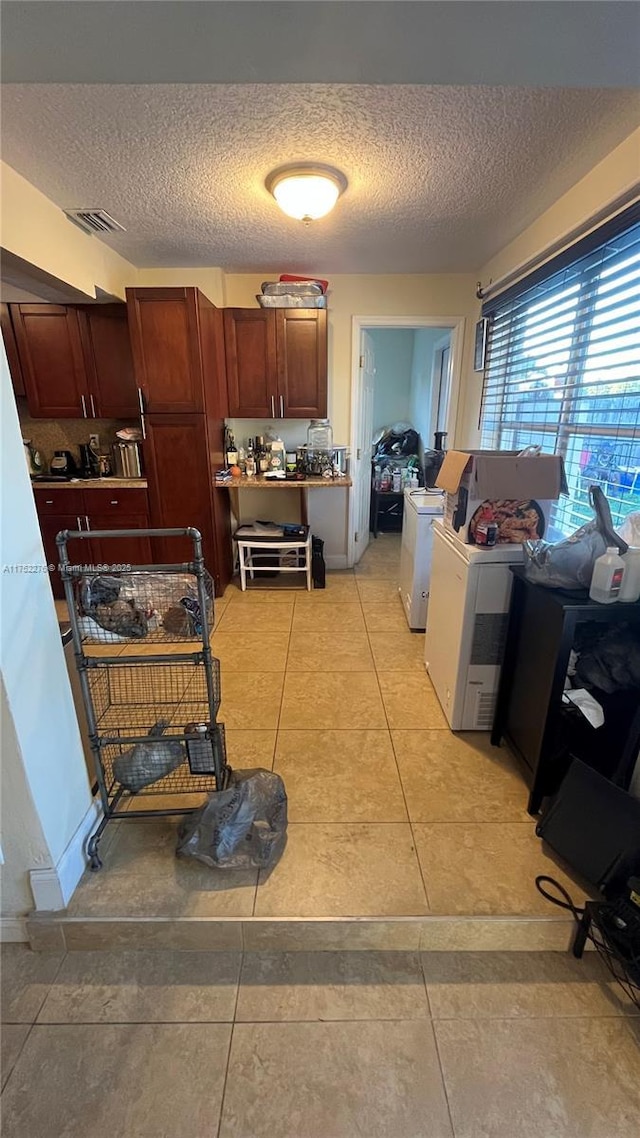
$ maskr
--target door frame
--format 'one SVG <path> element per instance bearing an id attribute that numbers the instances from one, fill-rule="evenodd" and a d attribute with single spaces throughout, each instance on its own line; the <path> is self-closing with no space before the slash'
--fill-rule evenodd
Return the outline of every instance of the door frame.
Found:
<path id="1" fill-rule="evenodd" d="M 360 370 L 361 331 L 371 328 L 404 328 L 408 329 L 441 328 L 449 330 L 451 335 L 451 385 L 446 427 L 449 439 L 454 440 L 461 386 L 465 322 L 465 316 L 352 316 L 352 346 L 350 428 L 350 454 L 355 457 L 359 429 L 362 398 L 362 388 Z M 352 492 L 349 496 L 347 557 L 348 568 L 352 568 L 354 564 L 355 544 L 354 516 L 355 512 L 355 496 Z"/>

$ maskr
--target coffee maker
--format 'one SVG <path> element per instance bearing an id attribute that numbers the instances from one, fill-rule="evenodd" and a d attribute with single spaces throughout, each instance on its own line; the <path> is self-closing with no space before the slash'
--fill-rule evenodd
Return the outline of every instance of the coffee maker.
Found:
<path id="1" fill-rule="evenodd" d="M 77 463 L 70 450 L 55 450 L 50 465 L 50 470 L 53 475 L 65 475 L 69 477 L 77 475 L 78 471 Z"/>

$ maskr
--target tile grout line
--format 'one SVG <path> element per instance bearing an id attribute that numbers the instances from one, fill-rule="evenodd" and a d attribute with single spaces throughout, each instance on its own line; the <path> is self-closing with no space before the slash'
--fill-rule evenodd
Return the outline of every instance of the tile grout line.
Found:
<path id="1" fill-rule="evenodd" d="M 273 772 L 275 767 L 275 760 L 280 728 L 280 723 L 285 693 L 287 669 L 294 618 L 295 608 L 295 598 L 294 603 L 291 608 L 291 616 L 287 641 L 287 647 L 285 656 L 280 702 L 274 735 L 274 739 L 270 770 Z M 259 889 L 261 880 L 261 870 L 258 869 L 253 899 L 252 909 L 250 917 L 255 916 Z M 243 935 L 243 950 L 244 948 L 244 933 Z"/>
<path id="2" fill-rule="evenodd" d="M 220 1102 L 220 1106 L 218 1126 L 216 1130 L 216 1138 L 220 1138 L 223 1116 L 224 1106 L 230 1063 L 231 1054 L 239 997 L 240 989 L 244 967 L 245 954 L 243 950 L 240 954 L 240 960 L 233 1013 L 231 1022 L 231 1026 L 225 1071 Z"/>
<path id="3" fill-rule="evenodd" d="M 418 853 L 413 827 L 398 763 L 393 740 L 393 735 L 381 686 L 377 664 L 374 656 L 374 670 L 389 736 L 396 770 L 407 817 L 407 823 L 401 823 L 402 825 L 409 824 L 413 850 L 424 892 L 427 909 L 427 916 L 431 911 L 431 905 L 425 877 Z M 369 649 L 373 657 L 370 639 L 370 633 L 367 626 L 367 637 L 369 644 Z"/>
<path id="4" fill-rule="evenodd" d="M 13 1078 L 20 1059 L 28 1040 L 29 1039 L 36 1024 L 35 1021 L 28 1025 L 29 1029 L 20 1047 L 12 1068 L 4 1085 L 0 1085 L 1 1093 L 3 1097 L 10 1083 Z M 17 1025 L 5 1024 L 4 1021 L 1 1025 L 2 1030 L 6 1026 L 19 1026 Z"/>

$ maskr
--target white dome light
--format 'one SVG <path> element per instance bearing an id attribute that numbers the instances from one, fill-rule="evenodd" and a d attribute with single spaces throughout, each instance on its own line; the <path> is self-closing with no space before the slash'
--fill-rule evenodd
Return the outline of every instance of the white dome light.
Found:
<path id="1" fill-rule="evenodd" d="M 267 188 L 285 214 L 295 219 L 307 222 L 321 218 L 331 211 L 347 184 L 346 177 L 332 167 L 299 165 L 280 168 L 269 175 L 265 183 Z"/>

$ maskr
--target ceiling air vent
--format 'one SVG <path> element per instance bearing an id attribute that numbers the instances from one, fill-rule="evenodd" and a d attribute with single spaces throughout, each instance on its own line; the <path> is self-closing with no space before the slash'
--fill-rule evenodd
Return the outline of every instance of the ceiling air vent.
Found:
<path id="1" fill-rule="evenodd" d="M 100 209 L 68 209 L 62 210 L 71 222 L 79 226 L 85 233 L 94 234 L 102 234 L 125 231 L 125 227 L 118 222 L 104 210 Z"/>

